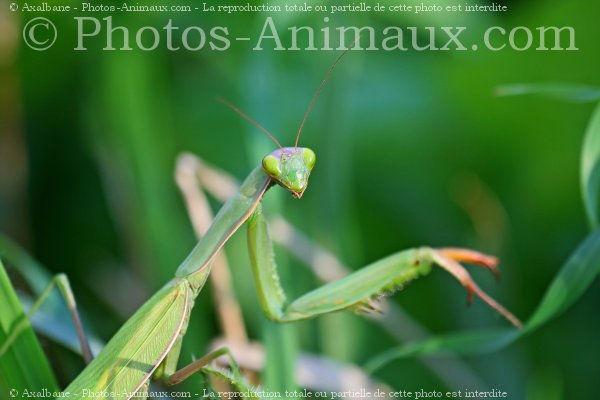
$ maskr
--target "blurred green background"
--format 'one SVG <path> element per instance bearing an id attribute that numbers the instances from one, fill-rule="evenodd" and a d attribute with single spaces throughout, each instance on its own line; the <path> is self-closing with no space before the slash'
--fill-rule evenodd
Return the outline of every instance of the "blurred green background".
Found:
<path id="1" fill-rule="evenodd" d="M 318 160 L 307 192 L 300 202 L 283 193 L 270 193 L 277 209 L 308 235 L 356 268 L 397 250 L 419 245 L 472 247 L 501 257 L 502 279 L 498 285 L 484 272 L 472 271 L 481 286 L 522 319 L 530 315 L 557 269 L 587 233 L 579 186 L 580 143 L 594 105 L 569 103 L 533 97 L 498 97 L 493 94 L 498 85 L 514 83 L 572 82 L 598 86 L 600 59 L 600 3 L 580 1 L 506 1 L 510 11 L 503 14 L 335 14 L 329 26 L 468 26 L 468 38 L 479 38 L 488 26 L 574 26 L 578 51 L 489 51 L 405 52 L 351 51 L 335 70 L 306 125 L 300 143 L 315 150 Z M 222 95 L 256 119 L 286 145 L 290 146 L 307 106 L 338 51 L 251 51 L 251 43 L 234 41 L 228 51 L 169 51 L 163 46 L 153 51 L 102 51 L 104 38 L 89 40 L 89 51 L 74 51 L 76 31 L 73 15 L 103 17 L 108 14 L 55 14 L 10 12 L 7 1 L 0 1 L 0 230 L 10 235 L 52 271 L 68 274 L 86 321 L 105 341 L 149 295 L 166 282 L 196 241 L 173 177 L 176 155 L 188 150 L 241 180 L 273 146 L 267 138 L 215 99 Z M 397 361 L 377 373 L 376 377 L 398 389 L 500 388 L 516 399 L 588 399 L 600 393 L 600 352 L 599 285 L 596 281 L 586 295 L 565 315 L 508 348 L 493 354 L 465 358 L 451 385 L 418 360 Z M 437 271 L 392 298 L 416 320 L 435 333 L 506 325 L 480 301 L 466 309 L 464 290 L 446 274 Z M 301 349 L 359 365 L 396 342 L 373 323 L 353 315 L 336 315 L 294 325 L 291 336 Z M 113 21 L 134 31 L 142 25 L 164 26 L 169 18 L 181 26 L 229 26 L 231 36 L 258 35 L 267 14 L 115 13 Z M 261 341 L 263 321 L 250 280 L 244 229 L 227 245 L 238 295 L 251 336 Z M 211 339 L 220 335 L 209 294 L 198 298 L 183 358 L 202 355 Z M 32 51 L 21 40 L 21 26 L 39 14 L 53 20 L 60 34 L 55 45 L 45 52 Z M 296 296 L 318 285 L 315 279 L 290 257 L 282 271 L 284 288 Z M 75 354 L 44 342 L 62 385 L 70 381 L 83 365 Z M 295 25 L 323 26 L 322 14 L 273 14 L 285 43 L 291 40 L 284 27 Z"/>

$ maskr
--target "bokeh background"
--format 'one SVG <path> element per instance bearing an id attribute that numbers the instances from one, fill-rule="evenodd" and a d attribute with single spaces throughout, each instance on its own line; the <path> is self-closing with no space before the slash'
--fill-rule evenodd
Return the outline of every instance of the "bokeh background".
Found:
<path id="1" fill-rule="evenodd" d="M 330 26 L 467 26 L 476 38 L 489 26 L 573 26 L 579 51 L 376 52 L 349 52 L 334 72 L 305 127 L 300 144 L 316 150 L 317 162 L 308 191 L 300 202 L 279 190 L 270 191 L 267 213 L 280 213 L 354 269 L 399 249 L 420 245 L 471 247 L 500 256 L 503 275 L 499 285 L 485 272 L 472 271 L 481 286 L 524 320 L 533 312 L 551 279 L 588 230 L 580 197 L 579 172 L 581 143 L 593 106 L 534 97 L 495 97 L 497 86 L 513 83 L 569 82 L 599 86 L 600 45 L 599 2 L 569 1 L 505 1 L 510 11 L 503 14 L 336 14 Z M 187 150 L 241 180 L 274 146 L 264 135 L 215 99 L 224 96 L 269 129 L 284 145 L 291 143 L 311 97 L 339 52 L 323 51 L 251 51 L 248 42 L 233 43 L 229 51 L 168 51 L 162 46 L 156 51 L 101 51 L 103 40 L 88 40 L 90 51 L 74 52 L 76 30 L 72 13 L 45 14 L 10 12 L 7 1 L 0 1 L 0 228 L 51 270 L 68 274 L 88 327 L 105 341 L 149 295 L 166 282 L 196 241 L 173 176 L 176 156 Z M 600 393 L 598 281 L 565 315 L 498 353 L 454 359 L 461 370 L 449 380 L 417 360 L 396 361 L 378 372 L 375 377 L 397 389 L 503 389 L 514 399 L 588 399 Z M 374 323 L 349 313 L 286 326 L 286 340 L 279 351 L 305 351 L 360 365 L 397 342 Z M 436 271 L 393 297 L 415 321 L 434 333 L 500 326 L 507 324 L 479 301 L 467 309 L 464 290 L 447 274 Z M 232 35 L 258 34 L 267 14 L 177 14 L 115 13 L 112 21 L 134 30 L 143 25 L 163 26 L 170 17 L 181 26 L 228 26 Z M 251 283 L 243 229 L 226 245 L 244 318 L 252 339 L 265 341 L 264 324 Z M 209 289 L 197 300 L 183 358 L 202 354 L 219 332 Z M 60 36 L 53 48 L 39 53 L 24 46 L 20 29 L 28 19 L 41 14 L 54 20 Z M 318 285 L 314 277 L 281 250 L 283 286 L 296 296 Z M 63 386 L 83 367 L 79 357 L 47 340 L 43 344 Z M 274 14 L 284 41 L 289 41 L 286 25 L 322 26 L 322 14 Z M 441 366 L 447 359 L 429 360 Z"/>

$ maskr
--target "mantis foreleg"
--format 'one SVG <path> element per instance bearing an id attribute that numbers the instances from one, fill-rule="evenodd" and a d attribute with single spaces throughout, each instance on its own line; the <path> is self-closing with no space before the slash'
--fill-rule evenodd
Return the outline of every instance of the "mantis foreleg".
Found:
<path id="1" fill-rule="evenodd" d="M 339 280 L 329 283 L 302 296 L 292 302 L 288 302 L 279 281 L 269 231 L 259 206 L 248 220 L 248 241 L 252 266 L 261 305 L 269 318 L 279 322 L 295 321 L 310 318 L 318 315 L 348 309 L 358 311 L 373 309 L 372 301 L 380 297 L 393 292 L 412 280 L 429 273 L 433 265 L 439 265 L 456 277 L 469 293 L 469 301 L 475 294 L 495 309 L 516 326 L 520 326 L 519 320 L 499 304 L 484 293 L 475 283 L 459 261 L 475 263 L 495 271 L 495 259 L 470 250 L 456 249 L 434 249 L 425 247 L 398 252 L 373 263 Z"/>

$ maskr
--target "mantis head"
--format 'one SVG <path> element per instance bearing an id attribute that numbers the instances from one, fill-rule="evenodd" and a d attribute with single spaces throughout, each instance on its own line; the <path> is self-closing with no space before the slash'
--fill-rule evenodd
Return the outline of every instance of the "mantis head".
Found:
<path id="1" fill-rule="evenodd" d="M 315 153 L 311 149 L 298 147 L 285 147 L 273 151 L 263 158 L 262 162 L 262 166 L 266 173 L 277 183 L 291 192 L 295 198 L 301 198 L 308 185 L 308 179 L 316 161 Z"/>
<path id="2" fill-rule="evenodd" d="M 262 166 L 265 172 L 270 178 L 283 187 L 291 192 L 294 197 L 298 199 L 301 198 L 308 185 L 308 179 L 316 161 L 315 153 L 311 149 L 298 147 L 299 138 L 308 117 L 316 100 L 319 96 L 333 70 L 342 58 L 355 44 L 341 53 L 330 68 L 313 97 L 305 113 L 297 133 L 294 147 L 283 147 L 277 139 L 265 128 L 234 105 L 222 98 L 217 99 L 223 103 L 243 117 L 268 136 L 279 148 L 273 151 L 264 157 L 262 161 Z"/>

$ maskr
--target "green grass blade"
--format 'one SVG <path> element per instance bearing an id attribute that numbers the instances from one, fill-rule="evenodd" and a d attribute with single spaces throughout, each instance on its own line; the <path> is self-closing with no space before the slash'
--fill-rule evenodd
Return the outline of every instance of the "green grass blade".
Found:
<path id="1" fill-rule="evenodd" d="M 32 257 L 24 250 L 6 235 L 0 232 L 0 256 L 10 264 L 17 270 L 18 270 L 37 295 L 41 294 L 53 276 Z"/>
<path id="2" fill-rule="evenodd" d="M 46 300 L 42 308 L 33 315 L 30 322 L 38 333 L 62 345 L 76 353 L 81 354 L 81 347 L 70 316 L 66 303 L 57 291 L 53 291 Z M 38 297 L 46 287 L 52 278 L 52 273 L 6 235 L 0 233 L 0 256 L 12 266 L 28 284 L 33 292 L 33 297 L 20 293 L 19 298 L 21 304 L 27 309 L 34 303 L 34 297 Z M 98 354 L 104 345 L 103 341 L 98 338 L 90 328 L 90 324 L 85 323 L 86 333 L 94 354 Z M 85 322 L 85 315 L 81 316 Z"/>
<path id="3" fill-rule="evenodd" d="M 501 96 L 537 95 L 554 99 L 578 103 L 593 102 L 600 100 L 600 88 L 585 85 L 564 83 L 543 83 L 539 84 L 517 84 L 503 85 L 496 88 L 496 95 Z"/>
<path id="4" fill-rule="evenodd" d="M 291 324 L 278 324 L 264 318 L 263 327 L 263 339 L 266 350 L 266 363 L 263 371 L 264 387 L 272 391 L 283 393 L 287 391 L 293 392 L 298 389 L 295 373 L 295 362 L 297 358 L 297 333 L 295 327 Z M 289 400 L 296 398 L 288 396 Z"/>
<path id="5" fill-rule="evenodd" d="M 557 275 L 552 282 L 538 307 L 532 316 L 524 326 L 523 333 L 528 333 L 536 329 L 562 313 L 572 305 L 586 290 L 600 272 L 600 228 L 594 232 L 580 245 Z"/>
<path id="6" fill-rule="evenodd" d="M 590 225 L 594 228 L 598 227 L 599 215 L 599 210 L 598 197 L 600 193 L 600 104 L 598 104 L 595 109 L 586 131 L 583 145 L 581 163 L 581 173 L 583 200 Z"/>
<path id="7" fill-rule="evenodd" d="M 4 344 L 14 328 L 20 324 L 25 324 L 23 330 L 16 338 L 12 344 L 0 358 L 0 388 L 1 398 L 18 397 L 26 390 L 40 392 L 45 389 L 51 392 L 59 392 L 58 386 L 49 364 L 18 300 L 1 261 L 0 264 L 0 315 L 0 348 Z"/>
<path id="8" fill-rule="evenodd" d="M 430 355 L 465 354 L 478 354 L 492 352 L 497 350 L 513 342 L 521 333 L 515 330 L 498 329 L 494 330 L 471 332 L 466 332 L 436 336 L 420 341 L 412 343 L 408 343 L 391 348 L 383 352 L 372 358 L 364 365 L 363 369 L 370 374 L 385 366 L 394 360 L 413 357 L 420 357 Z"/>
<path id="9" fill-rule="evenodd" d="M 600 272 L 600 229 L 592 233 L 575 251 L 553 280 L 540 304 L 532 316 L 525 324 L 521 331 L 511 330 L 498 330 L 460 333 L 433 337 L 426 340 L 413 343 L 409 343 L 389 349 L 373 358 L 364 366 L 367 371 L 372 372 L 397 359 L 418 356 L 449 353 L 456 354 L 469 354 L 490 352 L 498 350 L 508 345 L 520 337 L 533 331 L 558 316 L 570 307 L 585 291 Z"/>

